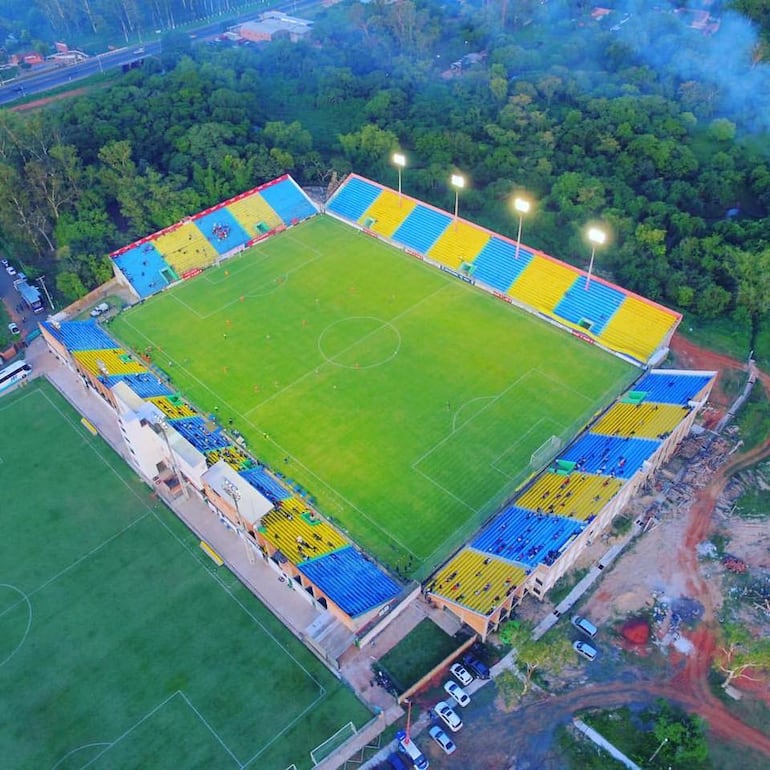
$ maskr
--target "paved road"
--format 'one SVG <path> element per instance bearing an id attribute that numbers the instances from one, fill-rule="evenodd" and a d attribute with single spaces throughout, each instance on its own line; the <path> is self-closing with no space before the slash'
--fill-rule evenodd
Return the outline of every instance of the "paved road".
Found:
<path id="1" fill-rule="evenodd" d="M 13 321 L 15 321 L 21 330 L 21 335 L 14 340 L 17 341 L 24 338 L 33 330 L 37 328 L 37 322 L 47 316 L 45 312 L 34 314 L 27 308 L 21 310 L 17 309 L 21 302 L 21 298 L 16 290 L 13 283 L 16 277 L 11 277 L 6 271 L 4 267 L 0 267 L 0 299 L 5 305 Z"/>
<path id="2" fill-rule="evenodd" d="M 161 53 L 161 45 L 159 41 L 151 41 L 141 44 L 137 43 L 123 48 L 98 54 L 78 64 L 51 69 L 12 80 L 0 86 L 0 106 L 9 104 L 24 97 L 44 93 L 102 72 L 124 66 L 148 57 L 157 56 Z M 198 42 L 219 34 L 231 26 L 254 18 L 261 12 L 271 7 L 266 1 L 263 8 L 234 16 L 223 16 L 202 20 L 199 25 L 187 28 L 186 32 Z M 276 10 L 295 15 L 306 13 L 321 4 L 321 0 L 295 0 L 272 6 Z"/>

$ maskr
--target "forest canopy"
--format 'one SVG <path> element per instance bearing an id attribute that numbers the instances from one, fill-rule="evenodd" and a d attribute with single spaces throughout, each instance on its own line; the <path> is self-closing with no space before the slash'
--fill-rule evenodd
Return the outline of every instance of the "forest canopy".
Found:
<path id="1" fill-rule="evenodd" d="M 471 183 L 461 196 L 464 217 L 514 237 L 518 220 L 510 205 L 513 194 L 525 192 L 537 203 L 524 225 L 524 242 L 584 267 L 588 249 L 584 236 L 587 223 L 601 221 L 613 236 L 597 255 L 597 271 L 633 290 L 704 319 L 728 317 L 745 333 L 746 346 L 762 346 L 770 307 L 770 142 L 770 75 L 757 55 L 762 42 L 745 17 L 724 10 L 718 31 L 706 37 L 678 15 L 636 4 L 622 26 L 596 22 L 578 2 L 516 3 L 516 12 L 495 2 L 476 7 L 425 0 L 404 0 L 396 4 L 344 2 L 318 12 L 311 41 L 240 46 L 225 43 L 197 44 L 173 57 L 151 58 L 110 85 L 26 115 L 0 110 L 0 235 L 3 247 L 32 270 L 55 270 L 61 298 L 72 299 L 111 275 L 104 255 L 128 242 L 287 171 L 302 185 L 323 187 L 351 170 L 394 187 L 396 174 L 389 157 L 396 148 L 408 154 L 404 191 L 449 210 L 454 202 L 448 175 L 460 170 Z"/>

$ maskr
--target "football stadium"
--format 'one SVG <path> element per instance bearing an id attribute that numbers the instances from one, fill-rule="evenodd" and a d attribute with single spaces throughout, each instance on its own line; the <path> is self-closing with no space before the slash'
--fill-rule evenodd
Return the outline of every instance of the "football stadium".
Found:
<path id="1" fill-rule="evenodd" d="M 677 313 L 564 262 L 352 173 L 320 207 L 285 175 L 111 254 L 117 280 L 131 292 L 132 303 L 108 323 L 75 320 L 65 312 L 41 324 L 48 347 L 113 407 L 136 471 L 168 495 L 197 494 L 221 522 L 313 605 L 342 624 L 359 643 L 371 638 L 418 585 L 433 604 L 447 609 L 485 638 L 528 593 L 541 598 L 687 434 L 713 383 L 713 373 L 656 369 L 681 318 Z"/>

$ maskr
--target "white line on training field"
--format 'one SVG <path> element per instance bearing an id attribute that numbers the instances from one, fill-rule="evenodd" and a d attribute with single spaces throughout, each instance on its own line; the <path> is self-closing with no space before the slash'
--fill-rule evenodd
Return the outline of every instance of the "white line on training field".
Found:
<path id="1" fill-rule="evenodd" d="M 27 603 L 27 624 L 21 639 L 13 650 L 8 654 L 4 660 L 0 661 L 0 667 L 6 664 L 16 653 L 22 646 L 26 640 L 30 630 L 32 622 L 33 614 L 32 606 L 28 596 L 22 590 L 11 584 L 0 584 L 0 588 L 7 588 L 17 592 L 22 598 L 11 605 L 0 614 L 0 619 L 8 612 L 19 605 L 21 600 Z"/>
<path id="2" fill-rule="evenodd" d="M 245 765 L 240 761 L 214 728 L 210 724 L 193 704 L 183 691 L 179 691 L 180 695 L 190 708 L 197 716 L 204 725 L 211 733 L 224 749 L 232 758 L 240 769 Z"/>
<path id="3" fill-rule="evenodd" d="M 84 770 L 92 765 L 111 749 L 119 743 L 132 732 L 150 718 L 176 696 L 180 694 L 180 691 L 175 691 L 154 707 L 139 720 L 130 727 L 116 739 L 106 744 L 106 747 L 88 762 L 81 766 L 80 770 Z"/>
<path id="4" fill-rule="evenodd" d="M 216 582 L 257 626 L 280 648 L 284 651 L 285 655 L 293 661 L 319 689 L 323 695 L 326 691 L 325 688 L 313 675 L 263 624 L 238 598 L 217 574 L 208 569 L 204 569 L 205 574 Z M 197 562 L 203 567 L 197 548 L 193 549 L 174 532 L 170 529 L 166 523 L 153 512 L 154 518 L 188 553 Z"/>
<path id="5" fill-rule="evenodd" d="M 66 754 L 52 766 L 51 770 L 56 770 L 70 757 L 77 753 L 86 749 L 103 746 L 107 748 L 111 745 L 109 742 L 96 742 L 92 743 L 84 744 L 73 749 Z"/>
<path id="6" fill-rule="evenodd" d="M 321 695 L 307 707 L 296 717 L 290 722 L 258 751 L 251 757 L 245 761 L 242 767 L 246 767 L 249 765 L 269 748 L 274 743 L 279 739 L 310 711 L 325 697 L 325 694 Z"/>
<path id="7" fill-rule="evenodd" d="M 347 347 L 341 350 L 337 355 L 342 355 L 351 350 L 359 343 L 388 326 L 393 326 L 395 322 L 406 316 L 422 304 L 448 288 L 451 284 L 445 284 L 438 289 L 424 296 L 420 300 L 391 318 L 382 321 L 381 325 L 353 342 Z M 313 366 L 304 374 L 263 400 L 254 407 L 248 410 L 241 416 L 245 417 L 256 410 L 261 408 L 268 403 L 305 380 L 313 376 L 319 367 Z M 324 356 L 325 361 L 319 365 L 325 367 L 339 366 Z"/>

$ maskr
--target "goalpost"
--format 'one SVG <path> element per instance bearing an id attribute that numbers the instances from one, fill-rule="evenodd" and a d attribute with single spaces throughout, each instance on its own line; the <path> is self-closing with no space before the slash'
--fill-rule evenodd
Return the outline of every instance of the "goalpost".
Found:
<path id="1" fill-rule="evenodd" d="M 347 741 L 356 734 L 356 729 L 354 723 L 350 721 L 336 732 L 329 738 L 310 751 L 310 755 L 314 766 L 318 764 L 330 755 Z"/>
<path id="2" fill-rule="evenodd" d="M 530 459 L 530 465 L 532 469 L 537 470 L 542 468 L 554 458 L 563 445 L 562 439 L 559 436 L 553 435 L 533 452 Z"/>

